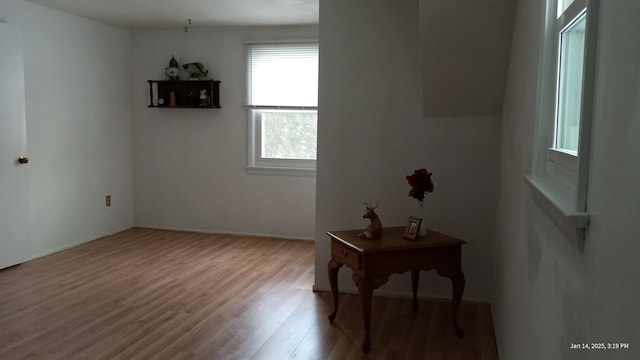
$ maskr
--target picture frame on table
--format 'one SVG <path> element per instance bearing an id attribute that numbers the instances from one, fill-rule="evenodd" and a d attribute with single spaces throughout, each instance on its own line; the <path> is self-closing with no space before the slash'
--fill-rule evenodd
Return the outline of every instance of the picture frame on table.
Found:
<path id="1" fill-rule="evenodd" d="M 403 238 L 408 239 L 406 240 L 416 241 L 419 231 L 422 220 L 422 219 L 411 216 L 409 216 L 405 228 L 403 235 Z"/>

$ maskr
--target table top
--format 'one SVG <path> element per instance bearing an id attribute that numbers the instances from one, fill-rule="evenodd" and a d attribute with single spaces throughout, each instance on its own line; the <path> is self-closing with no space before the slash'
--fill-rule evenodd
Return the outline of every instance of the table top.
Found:
<path id="1" fill-rule="evenodd" d="M 385 252 L 397 250 L 403 250 L 420 249 L 436 247 L 443 247 L 461 245 L 466 243 L 465 241 L 434 231 L 428 229 L 425 237 L 418 238 L 416 241 L 408 240 L 402 237 L 405 227 L 390 227 L 383 228 L 381 237 L 376 239 L 365 239 L 358 236 L 363 230 L 354 230 L 332 231 L 326 232 L 329 236 L 358 251 L 363 253 L 372 252 Z"/>

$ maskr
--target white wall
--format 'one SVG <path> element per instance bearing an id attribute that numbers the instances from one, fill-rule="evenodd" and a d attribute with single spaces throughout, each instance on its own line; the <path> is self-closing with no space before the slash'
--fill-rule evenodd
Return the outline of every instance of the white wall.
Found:
<path id="1" fill-rule="evenodd" d="M 0 3 L 0 17 L 22 30 L 25 65 L 26 115 L 29 164 L 30 222 L 34 257 L 81 243 L 132 226 L 133 221 L 131 101 L 130 80 L 130 36 L 128 31 L 98 23 L 22 1 L 4 0 Z M 113 206 L 105 207 L 105 197 L 111 193 Z"/>
<path id="2" fill-rule="evenodd" d="M 633 0 L 601 1 L 595 93 L 588 203 L 591 220 L 583 251 L 569 238 L 536 206 L 521 176 L 531 172 L 534 143 L 538 60 L 543 21 L 542 1 L 519 1 L 502 131 L 501 184 L 498 236 L 498 270 L 494 317 L 501 359 L 640 359 L 640 293 L 637 276 L 639 270 L 640 236 L 634 226 L 640 222 L 640 144 L 637 140 L 640 129 L 640 46 L 638 42 L 640 2 Z M 593 342 L 630 343 L 630 350 L 588 351 L 570 350 L 571 343 L 589 343 Z"/>
<path id="3" fill-rule="evenodd" d="M 380 201 L 378 212 L 384 226 L 402 226 L 415 211 L 415 199 L 408 196 L 409 188 L 404 176 L 423 166 L 433 172 L 435 191 L 427 196 L 425 203 L 427 227 L 458 237 L 468 242 L 463 248 L 463 269 L 467 278 L 465 299 L 488 299 L 494 272 L 493 252 L 497 191 L 500 119 L 496 117 L 423 117 L 419 9 L 417 0 L 387 1 L 347 1 L 333 0 L 320 3 L 320 41 L 319 130 L 316 225 L 316 270 L 315 289 L 329 290 L 326 266 L 329 259 L 329 241 L 325 231 L 365 227 L 368 223 L 360 217 L 365 211 L 360 202 L 369 198 Z M 449 281 L 430 272 L 421 276 L 420 296 L 450 296 L 451 290 Z M 378 290 L 376 294 L 410 295 L 410 275 L 393 275 L 390 282 Z M 356 291 L 347 268 L 340 272 L 340 289 L 347 291 Z"/>
<path id="4" fill-rule="evenodd" d="M 424 109 L 426 115 L 439 116 L 501 116 L 509 60 L 515 1 L 511 0 L 419 0 L 421 15 L 421 30 L 423 49 L 423 69 Z"/>
<path id="5" fill-rule="evenodd" d="M 193 28 L 186 32 L 179 30 L 134 31 L 132 38 L 132 69 L 135 189 L 135 216 L 137 225 L 164 228 L 199 230 L 213 232 L 245 233 L 313 239 L 315 214 L 315 177 L 251 175 L 244 169 L 247 164 L 248 118 L 244 108 L 245 56 L 244 41 L 299 39 L 318 39 L 318 26 L 296 27 L 226 27 L 202 29 Z M 149 101 L 147 80 L 164 79 L 163 71 L 173 54 L 181 64 L 197 61 L 203 63 L 209 70 L 209 78 L 221 80 L 220 91 L 221 109 L 167 109 L 147 108 Z"/>

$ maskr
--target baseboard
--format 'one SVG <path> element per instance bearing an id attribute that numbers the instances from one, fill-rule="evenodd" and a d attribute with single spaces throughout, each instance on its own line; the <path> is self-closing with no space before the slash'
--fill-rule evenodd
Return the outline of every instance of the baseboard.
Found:
<path id="1" fill-rule="evenodd" d="M 182 231 L 198 233 L 213 234 L 225 235 L 244 236 L 264 237 L 285 239 L 292 240 L 296 240 L 315 241 L 315 237 L 295 236 L 286 235 L 270 234 L 258 233 L 236 232 L 223 230 L 207 229 L 188 228 L 174 227 L 169 227 L 152 225 L 136 224 L 134 227 L 150 229 L 164 230 L 171 231 Z"/>
<path id="2" fill-rule="evenodd" d="M 58 252 L 72 248 L 92 241 L 97 240 L 104 237 L 113 235 L 126 230 L 133 228 L 133 226 L 129 226 L 120 228 L 106 233 L 95 238 L 90 239 L 67 244 L 39 253 L 31 255 L 31 259 L 35 259 L 41 257 L 42 257 Z"/>

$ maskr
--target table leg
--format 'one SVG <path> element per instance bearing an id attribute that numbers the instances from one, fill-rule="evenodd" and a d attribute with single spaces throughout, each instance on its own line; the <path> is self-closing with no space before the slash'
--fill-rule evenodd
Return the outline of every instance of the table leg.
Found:
<path id="1" fill-rule="evenodd" d="M 458 314 L 460 306 L 461 300 L 465 285 L 465 279 L 464 275 L 462 271 L 458 270 L 451 278 L 452 286 L 452 314 L 455 331 L 458 337 L 462 339 L 464 332 L 458 322 Z"/>
<path id="2" fill-rule="evenodd" d="M 413 293 L 413 308 L 415 312 L 419 311 L 419 304 L 417 298 L 417 293 L 418 289 L 419 279 L 420 270 L 411 270 L 412 291 Z"/>
<path id="3" fill-rule="evenodd" d="M 334 320 L 337 314 L 339 303 L 339 297 L 337 277 L 340 268 L 343 264 L 338 263 L 333 259 L 331 259 L 328 264 L 328 274 L 332 295 L 334 304 L 334 308 L 332 313 L 328 316 L 330 323 Z"/>
<path id="4" fill-rule="evenodd" d="M 452 284 L 452 318 L 455 332 L 458 337 L 462 339 L 464 332 L 458 322 L 458 314 L 465 285 L 465 278 L 461 269 L 456 266 L 444 266 L 443 268 L 436 268 L 439 275 L 449 278 Z"/>
<path id="5" fill-rule="evenodd" d="M 365 333 L 364 339 L 362 345 L 362 349 L 364 353 L 368 353 L 370 349 L 371 345 L 370 336 L 371 314 L 371 308 L 373 289 L 373 284 L 372 280 L 368 279 L 360 279 L 357 283 L 361 300 L 362 313 Z"/>

